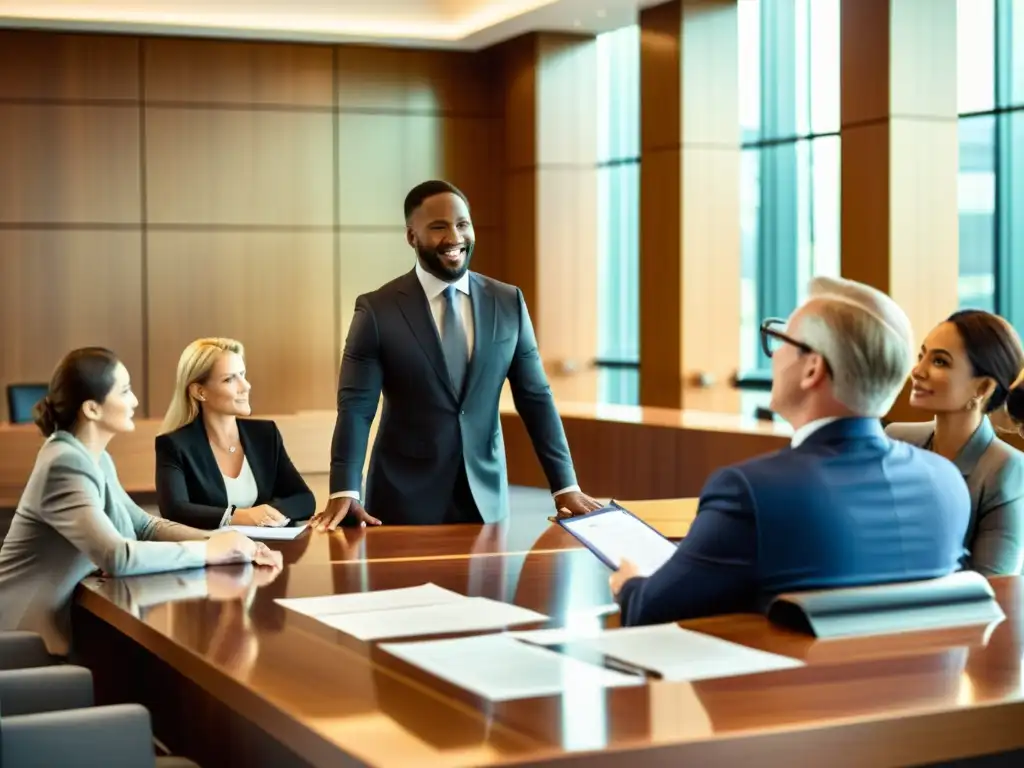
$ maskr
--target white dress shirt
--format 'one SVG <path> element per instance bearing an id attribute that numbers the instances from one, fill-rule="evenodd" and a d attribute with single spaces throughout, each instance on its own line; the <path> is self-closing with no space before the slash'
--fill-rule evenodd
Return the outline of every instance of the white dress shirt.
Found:
<path id="1" fill-rule="evenodd" d="M 222 474 L 229 505 L 221 522 L 221 527 L 228 525 L 232 516 L 232 508 L 245 509 L 251 508 L 256 502 L 258 494 L 258 488 L 247 457 L 243 457 L 243 463 L 240 473 L 237 478 L 232 478 L 222 472 Z"/>
<path id="2" fill-rule="evenodd" d="M 840 417 L 825 417 L 807 423 L 795 431 L 791 438 L 791 448 L 797 448 L 814 433 L 825 426 L 835 421 L 839 420 Z"/>
<path id="3" fill-rule="evenodd" d="M 446 307 L 444 292 L 449 284 L 426 271 L 417 260 L 415 267 L 415 273 L 426 296 L 439 337 L 443 339 L 444 314 Z M 453 284 L 457 290 L 456 298 L 468 346 L 468 359 L 472 360 L 475 332 L 469 282 L 469 274 L 468 270 Z M 358 491 L 348 491 L 335 492 L 330 498 L 345 497 L 359 499 L 361 495 Z M 569 492 L 577 492 L 581 490 L 577 484 L 555 492 L 553 497 Z"/>
<path id="4" fill-rule="evenodd" d="M 417 260 L 415 268 L 416 274 L 428 300 L 432 316 L 440 338 L 443 342 L 443 325 L 446 303 L 444 292 L 449 284 L 426 271 Z M 453 284 L 456 289 L 456 301 L 467 341 L 469 358 L 472 359 L 475 332 L 469 284 L 469 272 L 467 271 Z"/>

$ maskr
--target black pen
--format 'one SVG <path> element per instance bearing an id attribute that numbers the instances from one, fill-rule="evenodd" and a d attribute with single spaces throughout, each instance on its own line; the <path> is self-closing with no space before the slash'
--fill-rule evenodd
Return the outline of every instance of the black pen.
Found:
<path id="1" fill-rule="evenodd" d="M 661 675 L 657 672 L 610 657 L 606 656 L 604 660 L 605 665 L 610 669 L 626 674 L 645 678 L 651 678 L 660 679 Z"/>

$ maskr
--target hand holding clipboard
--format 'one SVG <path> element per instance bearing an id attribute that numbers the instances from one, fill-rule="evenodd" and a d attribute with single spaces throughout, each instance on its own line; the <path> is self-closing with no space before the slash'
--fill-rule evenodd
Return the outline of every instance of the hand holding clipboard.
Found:
<path id="1" fill-rule="evenodd" d="M 625 559 L 634 563 L 640 576 L 650 576 L 676 552 L 676 545 L 648 524 L 612 500 L 607 506 L 585 515 L 549 518 L 576 538 L 612 570 L 617 570 L 621 561 Z"/>

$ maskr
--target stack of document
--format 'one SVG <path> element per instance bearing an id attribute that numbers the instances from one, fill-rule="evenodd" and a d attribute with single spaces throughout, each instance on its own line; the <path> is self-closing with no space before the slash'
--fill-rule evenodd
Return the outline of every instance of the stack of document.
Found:
<path id="1" fill-rule="evenodd" d="M 380 649 L 437 677 L 492 701 L 556 695 L 570 688 L 575 692 L 592 689 L 595 696 L 606 688 L 643 685 L 650 673 L 670 681 L 689 681 L 751 674 L 803 666 L 801 661 L 747 647 L 681 628 L 672 624 L 608 630 L 567 628 L 516 631 L 457 638 L 381 644 Z M 505 629 L 515 625 L 547 621 L 547 616 L 521 607 L 484 598 L 471 598 L 428 582 L 415 587 L 307 598 L 277 599 L 280 605 L 365 641 Z M 597 654 L 595 661 L 582 660 L 572 649 L 579 649 L 587 659 Z"/>
<path id="2" fill-rule="evenodd" d="M 429 583 L 415 587 L 307 598 L 280 599 L 276 601 L 284 607 L 312 617 L 329 626 L 365 641 L 380 639 L 504 629 L 509 626 L 546 621 L 548 616 L 514 605 L 479 597 L 472 598 Z"/>
<path id="3" fill-rule="evenodd" d="M 380 648 L 427 672 L 491 701 L 501 701 L 561 694 L 570 687 L 576 695 L 581 691 L 592 691 L 596 696 L 605 688 L 642 685 L 645 681 L 641 676 L 625 674 L 572 658 L 547 649 L 518 642 L 505 634 L 491 634 L 481 636 L 420 642 L 382 644 Z"/>
<path id="4" fill-rule="evenodd" d="M 574 647 L 599 653 L 637 669 L 650 671 L 669 681 L 692 681 L 752 674 L 804 666 L 803 662 L 792 658 L 762 651 L 682 628 L 675 624 L 658 625 L 615 629 L 606 631 L 593 630 L 576 633 L 563 629 L 510 632 L 506 636 L 541 646 L 560 645 L 570 652 Z"/>
<path id="5" fill-rule="evenodd" d="M 271 527 L 267 526 L 257 526 L 229 525 L 219 530 L 228 530 L 238 532 L 251 539 L 258 540 L 292 540 L 298 537 L 308 530 L 308 526 Z"/>

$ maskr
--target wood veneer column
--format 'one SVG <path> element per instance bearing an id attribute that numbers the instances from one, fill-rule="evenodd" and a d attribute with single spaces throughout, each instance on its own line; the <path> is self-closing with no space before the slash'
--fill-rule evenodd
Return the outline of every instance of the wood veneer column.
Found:
<path id="1" fill-rule="evenodd" d="M 956 0 L 842 0 L 841 33 L 841 213 L 842 274 L 888 292 L 907 312 L 919 341 L 933 325 L 957 308 L 958 257 Z M 905 392 L 889 417 L 921 420 L 922 414 L 908 411 Z"/>
<path id="2" fill-rule="evenodd" d="M 640 374 L 640 404 L 660 407 L 735 410 L 739 396 L 726 382 L 737 371 L 740 354 L 740 245 L 738 81 L 736 0 L 676 0 L 641 11 L 641 47 Z M 710 374 L 718 384 L 709 389 L 698 389 L 693 382 L 703 374 Z"/>
<path id="3" fill-rule="evenodd" d="M 544 364 L 556 395 L 562 400 L 593 401 L 597 395 L 597 374 L 588 366 L 597 354 L 597 153 L 596 43 L 593 37 L 558 34 L 531 34 L 506 43 L 504 50 L 505 136 L 505 210 L 502 278 L 522 288 L 531 314 Z"/>

